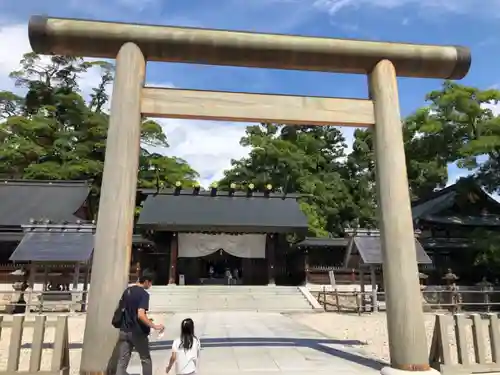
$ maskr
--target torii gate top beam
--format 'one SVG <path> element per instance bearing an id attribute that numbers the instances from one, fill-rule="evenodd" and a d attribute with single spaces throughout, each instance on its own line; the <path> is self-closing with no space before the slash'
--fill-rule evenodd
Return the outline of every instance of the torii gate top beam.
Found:
<path id="1" fill-rule="evenodd" d="M 127 42 L 135 42 L 149 61 L 175 62 L 282 69 L 303 70 L 361 74 L 369 73 L 378 62 L 384 59 L 390 60 L 396 68 L 398 76 L 447 79 L 461 79 L 468 73 L 471 63 L 470 49 L 464 47 L 410 44 L 270 34 L 194 28 L 132 24 L 32 16 L 29 25 L 29 40 L 35 53 L 80 56 L 102 58 L 115 58 L 121 46 Z"/>

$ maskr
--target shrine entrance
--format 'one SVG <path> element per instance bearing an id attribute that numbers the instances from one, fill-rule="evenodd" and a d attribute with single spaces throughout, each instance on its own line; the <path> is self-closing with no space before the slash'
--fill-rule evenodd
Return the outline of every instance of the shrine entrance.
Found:
<path id="1" fill-rule="evenodd" d="M 116 58 L 116 70 L 112 98 L 92 269 L 91 291 L 82 352 L 81 373 L 89 375 L 105 374 L 119 333 L 109 324 L 126 283 L 130 261 L 131 236 L 135 210 L 138 162 L 140 151 L 141 120 L 145 117 L 159 117 L 249 122 L 271 122 L 294 125 L 341 126 L 373 127 L 374 151 L 385 288 L 387 297 L 387 318 L 391 365 L 393 369 L 413 372 L 430 370 L 417 264 L 398 91 L 397 76 L 448 79 L 461 79 L 468 73 L 471 63 L 470 50 L 460 46 L 444 46 L 282 35 L 260 34 L 248 32 L 51 18 L 36 16 L 31 18 L 29 26 L 30 43 L 35 53 L 104 58 Z M 369 97 L 357 99 L 312 97 L 174 89 L 144 86 L 147 60 L 153 61 L 330 72 L 367 75 Z"/>
<path id="2" fill-rule="evenodd" d="M 237 285 L 242 283 L 242 258 L 234 256 L 228 253 L 221 248 L 214 253 L 206 256 L 199 259 L 200 263 L 200 284 L 205 285 Z"/>
<path id="3" fill-rule="evenodd" d="M 269 284 L 268 263 L 273 261 L 266 256 L 266 248 L 270 248 L 273 242 L 267 243 L 267 236 L 262 234 L 242 234 L 238 235 L 224 234 L 179 233 L 178 238 L 179 249 L 177 263 L 177 276 L 179 284 L 190 285 L 265 285 Z"/>

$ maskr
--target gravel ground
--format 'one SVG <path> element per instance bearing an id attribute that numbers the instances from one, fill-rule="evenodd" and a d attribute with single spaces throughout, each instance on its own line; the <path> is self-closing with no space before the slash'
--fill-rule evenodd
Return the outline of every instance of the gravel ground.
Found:
<path id="1" fill-rule="evenodd" d="M 386 317 L 385 313 L 365 314 L 361 316 L 353 314 L 341 314 L 329 312 L 330 313 L 304 314 L 298 314 L 292 316 L 295 320 L 316 330 L 321 332 L 330 337 L 342 340 L 358 340 L 364 344 L 358 346 L 367 354 L 385 362 L 389 362 L 389 350 Z M 430 313 L 425 315 L 425 325 L 427 337 L 427 345 L 430 347 L 435 321 L 435 315 Z M 451 356 L 453 363 L 458 363 L 455 335 L 454 331 L 449 326 L 448 333 L 448 340 L 450 346 Z M 482 320 L 483 326 L 483 337 L 486 349 L 486 356 L 487 362 L 491 362 L 491 349 L 488 332 L 488 320 Z M 471 325 L 466 328 L 468 351 L 471 363 L 475 362 Z"/>

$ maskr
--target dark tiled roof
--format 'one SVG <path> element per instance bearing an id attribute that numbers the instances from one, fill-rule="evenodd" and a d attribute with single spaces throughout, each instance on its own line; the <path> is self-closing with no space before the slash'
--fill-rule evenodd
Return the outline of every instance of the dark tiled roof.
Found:
<path id="1" fill-rule="evenodd" d="M 342 238 L 316 238 L 310 237 L 296 244 L 297 247 L 305 248 L 306 247 L 316 247 L 320 248 L 337 247 L 346 247 L 348 243 L 348 239 Z"/>
<path id="2" fill-rule="evenodd" d="M 420 219 L 425 217 L 430 214 L 442 211 L 452 206 L 455 202 L 456 192 L 450 190 L 444 194 L 438 195 L 435 197 L 412 207 L 412 216 L 413 220 Z"/>
<path id="3" fill-rule="evenodd" d="M 41 219 L 49 219 L 53 222 L 76 222 L 79 218 L 74 215 L 84 203 L 88 196 L 90 191 L 90 185 L 85 181 L 42 181 L 20 180 L 8 180 L 6 181 L 0 181 L 0 226 L 20 226 L 24 224 L 28 224 L 30 219 L 40 220 Z"/>
<path id="4" fill-rule="evenodd" d="M 353 246 L 354 246 L 353 250 L 359 254 L 364 264 L 369 265 L 379 265 L 383 263 L 383 259 L 382 255 L 380 237 L 378 236 L 355 236 L 352 241 L 354 241 Z M 432 264 L 431 260 L 418 241 L 419 240 L 415 240 L 416 253 L 418 264 Z"/>
<path id="5" fill-rule="evenodd" d="M 500 227 L 500 215 L 487 215 L 481 216 L 459 215 L 446 215 L 448 216 L 426 215 L 425 220 L 429 222 L 443 224 L 453 224 L 465 226 L 469 226 L 494 227 Z"/>
<path id="6" fill-rule="evenodd" d="M 460 180 L 456 183 L 445 188 L 434 192 L 431 195 L 412 203 L 412 214 L 413 220 L 422 220 L 431 221 L 436 220 L 436 215 L 450 208 L 455 204 L 458 197 L 465 194 L 472 193 L 476 194 L 482 200 L 483 204 L 488 205 L 493 211 L 490 213 L 500 214 L 500 203 L 483 190 L 477 183 L 470 179 L 466 178 Z M 493 221 L 489 220 L 490 224 L 482 224 L 478 223 L 469 225 L 493 225 Z M 446 215 L 445 221 L 448 221 L 448 215 Z M 432 216 L 434 220 L 428 220 Z"/>
<path id="7" fill-rule="evenodd" d="M 12 261 L 23 262 L 29 261 L 42 262 L 84 262 L 90 260 L 94 245 L 94 225 L 86 226 L 74 226 L 74 228 L 68 227 L 64 230 L 59 227 L 50 229 L 40 228 L 27 231 L 18 246 L 9 259 Z"/>
<path id="8" fill-rule="evenodd" d="M 446 249 L 444 250 L 470 248 L 475 243 L 469 238 L 453 238 L 425 237 L 418 240 L 427 251 L 431 251 L 435 249 Z"/>
<path id="9" fill-rule="evenodd" d="M 138 226 L 159 227 L 173 231 L 188 232 L 276 233 L 286 233 L 293 232 L 306 233 L 308 226 L 306 217 L 301 211 L 295 198 L 283 199 L 279 198 L 253 197 L 240 196 L 236 197 L 220 196 L 212 197 L 208 195 L 169 195 L 149 195 L 144 203 L 137 224 Z"/>

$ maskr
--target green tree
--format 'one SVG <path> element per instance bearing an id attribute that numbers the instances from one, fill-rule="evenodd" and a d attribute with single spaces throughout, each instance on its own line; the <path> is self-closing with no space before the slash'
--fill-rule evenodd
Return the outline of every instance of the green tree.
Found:
<path id="1" fill-rule="evenodd" d="M 491 105 L 497 104 L 500 97 L 500 90 L 482 90 L 445 81 L 440 90 L 433 91 L 426 96 L 427 105 L 419 109 L 403 121 L 403 127 L 409 185 L 413 200 L 424 197 L 435 189 L 444 187 L 448 183 L 447 169 L 448 163 L 456 163 L 460 167 L 470 169 L 472 176 L 478 183 L 492 192 L 499 192 L 500 182 L 500 119 L 490 109 Z M 358 130 L 355 134 L 353 150 L 348 159 L 348 169 L 352 171 L 352 181 L 375 181 L 375 174 L 372 135 L 370 130 Z M 499 231 L 478 228 L 469 235 L 472 243 L 471 257 L 475 259 L 476 263 L 494 273 L 500 269 Z"/>
<path id="2" fill-rule="evenodd" d="M 500 99 L 500 91 L 495 89 L 482 90 L 473 87 L 469 87 L 446 81 L 441 88 L 428 94 L 429 106 L 421 110 L 421 117 L 426 117 L 419 121 L 417 130 L 423 134 L 425 139 L 433 148 L 435 157 L 446 162 L 457 162 L 459 167 L 467 168 L 473 171 L 477 180 L 491 192 L 498 191 L 500 184 L 500 118 L 494 114 L 489 105 L 498 103 Z"/>
<path id="3" fill-rule="evenodd" d="M 301 207 L 309 219 L 309 228 L 312 235 L 325 236 L 329 233 L 340 234 L 344 227 L 357 220 L 360 212 L 355 199 L 351 196 L 352 190 L 345 180 L 345 169 L 344 164 L 346 144 L 341 132 L 333 126 L 285 126 L 278 124 L 261 124 L 247 128 L 246 135 L 241 141 L 242 146 L 251 146 L 251 151 L 248 157 L 232 162 L 232 168 L 225 172 L 225 176 L 219 185 L 227 188 L 232 182 L 241 185 L 254 184 L 256 189 L 262 191 L 270 184 L 275 192 L 286 193 L 300 193 L 304 195 L 300 200 Z"/>
<path id="4" fill-rule="evenodd" d="M 23 97 L 7 91 L 0 92 L 0 112 L 4 120 L 0 125 L 0 174 L 5 178 L 45 179 L 52 180 L 83 179 L 93 180 L 97 192 L 102 178 L 106 138 L 109 116 L 106 110 L 109 98 L 106 92 L 107 86 L 113 81 L 113 66 L 106 62 L 87 62 L 82 59 L 59 56 L 52 56 L 48 62 L 33 53 L 27 53 L 21 61 L 19 70 L 11 73 L 16 85 L 26 91 Z M 150 151 L 151 147 L 168 147 L 167 139 L 160 125 L 155 121 L 144 119 L 141 129 L 141 152 L 139 172 L 139 185 L 146 187 L 156 186 L 158 181 L 167 186 L 174 185 L 173 178 L 183 181 L 193 181 L 199 175 L 182 159 L 164 156 Z M 97 86 L 93 88 L 88 102 L 83 98 L 78 83 L 82 75 L 92 69 L 100 71 L 100 80 Z"/>
<path id="5" fill-rule="evenodd" d="M 344 155 L 345 141 L 336 128 L 307 126 L 291 127 L 273 124 L 248 127 L 241 144 L 252 148 L 249 157 L 234 162 L 220 184 L 228 186 L 231 182 L 242 184 L 253 183 L 260 191 L 268 183 L 281 192 L 299 192 L 306 195 L 300 204 L 309 217 L 311 233 L 318 235 L 341 232 L 341 228 L 348 226 L 371 227 L 376 226 L 375 167 L 372 130 L 356 130 L 352 153 Z M 500 121 L 486 105 L 499 102 L 500 94 L 497 90 L 480 90 L 445 81 L 440 90 L 429 93 L 426 98 L 428 104 L 403 120 L 403 131 L 409 187 L 412 199 L 419 199 L 448 184 L 447 167 L 449 163 L 457 162 L 459 166 L 474 169 L 476 178 L 491 191 L 498 189 L 500 178 Z"/>
<path id="6" fill-rule="evenodd" d="M 435 189 L 444 187 L 447 182 L 447 160 L 435 156 L 437 145 L 433 145 L 434 140 L 429 139 L 419 131 L 419 124 L 422 114 L 420 110 L 403 120 L 403 133 L 409 188 L 412 199 L 418 199 L 429 194 Z M 365 192 L 371 191 L 371 196 L 375 197 L 375 161 L 372 129 L 358 129 L 355 133 L 353 149 L 348 158 L 347 164 L 351 179 L 356 185 L 361 184 Z M 372 199 L 366 209 L 374 209 L 376 202 Z"/>
<path id="7" fill-rule="evenodd" d="M 458 166 L 473 170 L 480 183 L 491 191 L 496 191 L 500 185 L 500 120 L 486 105 L 496 103 L 500 98 L 500 90 L 482 90 L 457 84 L 446 80 L 441 89 L 433 91 L 426 96 L 427 104 L 403 120 L 403 130 L 409 186 L 413 200 L 427 195 L 435 189 L 444 187 L 448 181 L 447 176 L 447 164 L 456 162 Z M 374 181 L 374 163 L 372 135 L 370 130 L 358 130 L 355 134 L 355 139 L 348 163 L 358 176 Z"/>

